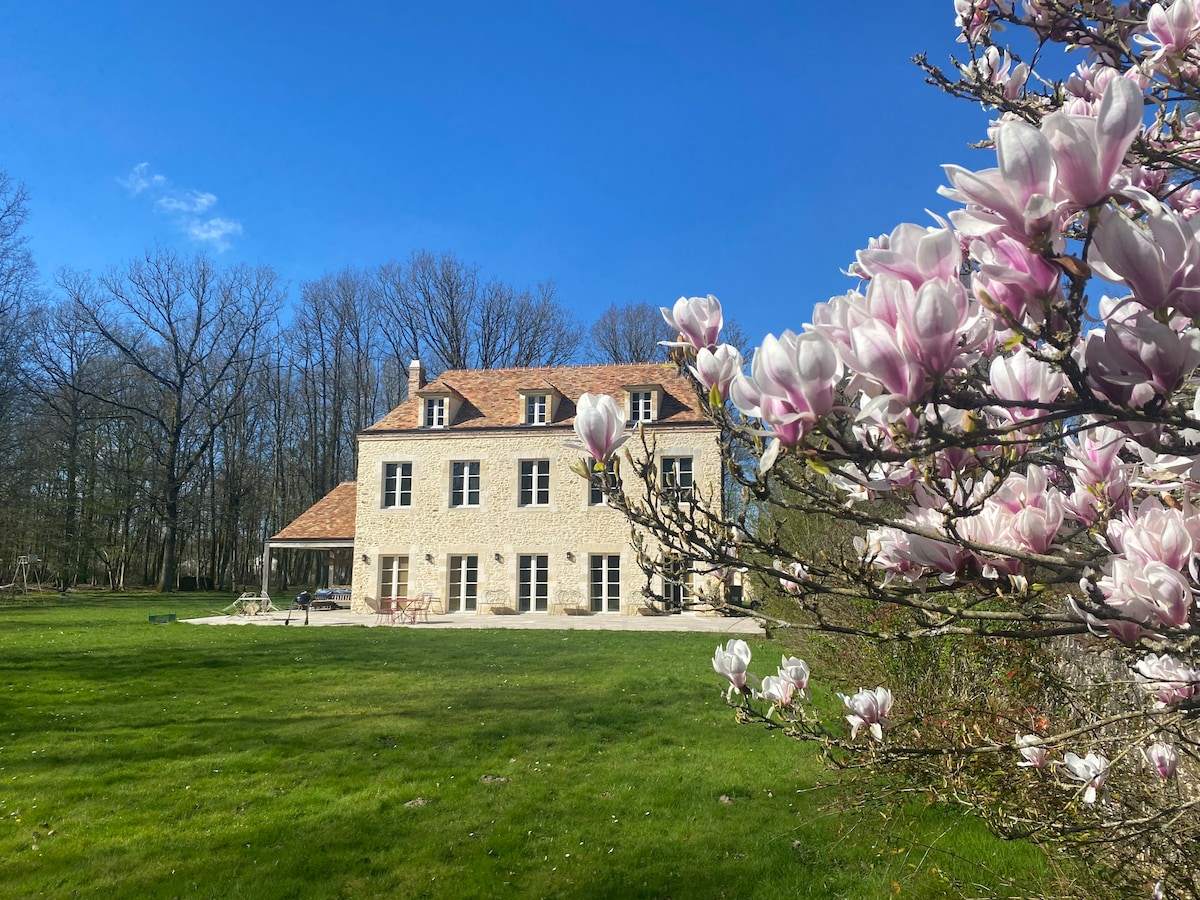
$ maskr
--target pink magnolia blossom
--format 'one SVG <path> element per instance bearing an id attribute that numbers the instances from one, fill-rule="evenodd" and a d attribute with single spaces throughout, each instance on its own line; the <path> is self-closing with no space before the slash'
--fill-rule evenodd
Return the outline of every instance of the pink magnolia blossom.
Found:
<path id="1" fill-rule="evenodd" d="M 1071 779 L 1086 783 L 1086 787 L 1083 797 L 1083 803 L 1092 805 L 1105 784 L 1109 762 L 1107 758 L 1093 752 L 1088 753 L 1086 757 L 1080 757 L 1072 752 L 1066 752 L 1062 764 Z"/>
<path id="2" fill-rule="evenodd" d="M 789 682 L 793 685 L 799 696 L 808 698 L 808 684 L 810 676 L 810 671 L 806 662 L 800 658 L 784 656 L 779 669 L 779 677 Z"/>
<path id="3" fill-rule="evenodd" d="M 788 593 L 797 594 L 801 592 L 801 583 L 812 580 L 812 577 L 803 563 L 799 561 L 793 561 L 785 565 L 777 558 L 773 563 L 773 568 L 783 573 L 779 579 L 780 586 Z"/>
<path id="4" fill-rule="evenodd" d="M 1138 303 L 1150 310 L 1170 310 L 1189 317 L 1200 315 L 1200 220 L 1188 220 L 1166 207 L 1160 207 L 1147 216 L 1143 225 L 1108 206 L 1101 208 L 1099 223 L 1094 232 L 1094 250 L 1089 260 L 1090 265 L 1104 279 L 1128 286 Z"/>
<path id="5" fill-rule="evenodd" d="M 1195 544 L 1188 519 L 1182 510 L 1165 507 L 1155 497 L 1142 502 L 1134 514 L 1127 514 L 1110 522 L 1107 531 L 1107 536 L 1115 551 L 1139 564 L 1160 563 L 1173 570 L 1182 570 L 1188 567 L 1195 551 Z"/>
<path id="6" fill-rule="evenodd" d="M 712 662 L 715 672 L 730 681 L 730 695 L 734 690 L 742 692 L 746 689 L 747 675 L 747 670 L 751 657 L 751 652 L 746 642 L 739 639 L 730 639 L 724 647 L 718 646 L 714 654 Z"/>
<path id="7" fill-rule="evenodd" d="M 1067 438 L 1065 460 L 1075 488 L 1073 495 L 1066 502 L 1067 511 L 1079 521 L 1091 525 L 1102 508 L 1113 513 L 1118 513 L 1128 508 L 1130 497 L 1130 475 L 1132 467 L 1121 461 L 1120 453 L 1129 440 L 1126 435 L 1107 425 L 1087 429 L 1074 438 Z"/>
<path id="8" fill-rule="evenodd" d="M 1171 58 L 1182 58 L 1195 48 L 1200 35 L 1200 17 L 1192 0 L 1176 0 L 1165 7 L 1157 4 L 1151 5 L 1146 18 L 1146 34 L 1135 35 L 1133 39 L 1144 47 L 1148 57 L 1147 61 L 1150 65 L 1159 66 Z"/>
<path id="9" fill-rule="evenodd" d="M 1004 95 L 1008 99 L 1014 99 L 1018 97 L 1028 78 L 1029 66 L 1023 62 L 1012 68 L 1013 59 L 1007 49 L 1001 57 L 1000 49 L 993 45 L 986 48 L 983 54 L 974 64 L 975 72 L 982 80 L 1002 86 Z"/>
<path id="10" fill-rule="evenodd" d="M 989 372 L 992 389 L 998 399 L 1012 403 L 1024 401 L 1050 405 L 1056 400 L 1068 383 L 1065 375 L 1060 371 L 1037 359 L 1022 345 L 1014 354 L 1007 356 L 998 355 L 993 360 Z M 1044 414 L 1044 409 L 1017 406 L 1004 408 L 1003 415 L 1015 422 L 1036 417 Z"/>
<path id="11" fill-rule="evenodd" d="M 781 708 L 791 706 L 795 695 L 795 686 L 791 681 L 778 676 L 767 676 L 762 679 L 762 685 L 759 694 L 760 698 L 772 704 L 767 714 L 768 719 L 776 708 Z"/>
<path id="12" fill-rule="evenodd" d="M 688 367 L 698 382 L 709 392 L 715 390 L 719 397 L 723 400 L 728 398 L 730 385 L 734 377 L 742 371 L 744 363 L 740 352 L 730 344 L 721 344 L 712 349 L 705 347 L 699 349 L 694 363 Z"/>
<path id="13" fill-rule="evenodd" d="M 1172 745 L 1161 743 L 1156 743 L 1142 750 L 1143 757 L 1160 778 L 1166 780 L 1176 776 L 1179 763 L 1179 754 Z"/>
<path id="14" fill-rule="evenodd" d="M 970 557 L 966 550 L 951 542 L 893 527 L 881 527 L 868 531 L 865 539 L 855 538 L 855 547 L 871 565 L 899 575 L 912 582 L 917 582 L 932 572 L 938 573 L 939 580 L 950 585 L 956 580 L 956 576 Z M 911 507 L 906 512 L 904 524 L 929 532 L 943 534 L 943 518 L 933 511 Z"/>
<path id="15" fill-rule="evenodd" d="M 759 418 L 771 429 L 775 438 L 786 445 L 795 445 L 813 426 L 817 420 L 832 410 L 842 369 L 837 353 L 823 335 L 810 331 L 799 335 L 786 330 L 779 338 L 769 334 L 754 354 L 750 376 L 736 372 L 730 384 L 730 397 L 737 408 L 747 415 Z"/>
<path id="16" fill-rule="evenodd" d="M 626 421 L 624 411 L 619 403 L 609 396 L 584 393 L 577 402 L 573 428 L 579 439 L 579 445 L 598 463 L 605 463 L 628 439 L 629 435 L 624 433 Z"/>
<path id="17" fill-rule="evenodd" d="M 1073 115 L 1061 111 L 1053 113 L 1043 120 L 1041 132 L 1054 150 L 1058 189 L 1077 209 L 1093 206 L 1108 196 L 1114 178 L 1122 164 L 1125 154 L 1142 125 L 1144 95 L 1141 90 L 1128 80 L 1118 78 L 1109 82 L 1095 117 Z"/>
<path id="18" fill-rule="evenodd" d="M 1165 708 L 1191 698 L 1200 686 L 1200 671 L 1185 665 L 1167 654 L 1158 655 L 1150 653 L 1134 665 L 1135 672 L 1142 682 L 1144 688 L 1156 698 L 1155 708 Z"/>
<path id="19" fill-rule="evenodd" d="M 876 741 L 883 741 L 883 727 L 890 724 L 888 719 L 893 703 L 893 698 L 890 691 L 880 686 L 874 690 L 862 689 L 852 696 L 838 694 L 849 714 L 846 718 L 851 727 L 851 739 L 856 738 L 859 729 L 867 725 L 869 732 Z"/>
<path id="20" fill-rule="evenodd" d="M 1124 618 L 1099 617 L 1082 608 L 1076 598 L 1072 597 L 1067 601 L 1072 614 L 1077 619 L 1084 622 L 1090 632 L 1098 637 L 1112 637 L 1127 646 L 1134 646 L 1143 635 L 1152 634 L 1140 625 Z M 1081 588 L 1086 592 L 1088 588 L 1087 578 L 1081 580 Z M 1149 611 L 1142 611 L 1140 617 L 1144 620 L 1149 619 Z"/>
<path id="21" fill-rule="evenodd" d="M 863 323 L 851 333 L 847 362 L 866 382 L 871 396 L 877 396 L 881 393 L 894 396 L 906 405 L 917 402 L 927 391 L 929 382 L 920 361 L 897 340 L 897 331 L 881 321 Z"/>
<path id="22" fill-rule="evenodd" d="M 1108 564 L 1108 573 L 1096 583 L 1107 604 L 1124 618 L 1153 628 L 1158 625 L 1177 628 L 1186 626 L 1194 603 L 1192 592 L 1187 580 L 1177 571 L 1157 561 L 1133 561 L 1117 556 Z"/>
<path id="23" fill-rule="evenodd" d="M 859 271 L 868 278 L 886 273 L 908 282 L 916 289 L 929 280 L 943 281 L 957 278 L 962 260 L 962 253 L 957 236 L 947 227 L 923 227 L 909 222 L 898 226 L 883 240 L 868 248 L 857 253 Z"/>
<path id="24" fill-rule="evenodd" d="M 1095 331 L 1087 336 L 1080 353 L 1087 372 L 1089 385 L 1100 395 L 1112 403 L 1133 408 L 1143 408 L 1153 402 L 1174 392 L 1195 369 L 1200 360 L 1200 336 L 1194 329 L 1183 334 L 1141 312 L 1131 323 L 1109 322 L 1104 331 Z"/>
<path id="25" fill-rule="evenodd" d="M 659 307 L 664 319 L 673 330 L 684 339 L 680 342 L 663 342 L 670 346 L 690 346 L 696 349 L 716 346 L 723 321 L 721 304 L 712 294 L 705 297 L 679 298 L 671 309 Z"/>
<path id="26" fill-rule="evenodd" d="M 1039 768 L 1046 768 L 1049 764 L 1047 747 L 1042 746 L 1042 740 L 1039 736 L 1032 734 L 1017 737 L 1015 743 L 1019 753 L 1024 759 L 1016 765 L 1023 767 Z"/>
<path id="27" fill-rule="evenodd" d="M 1047 140 L 1036 128 L 1021 120 L 1005 119 L 994 129 L 998 168 L 973 172 L 957 165 L 942 166 L 952 186 L 938 189 L 943 196 L 971 207 L 950 214 L 951 220 L 960 232 L 969 236 L 976 236 L 1000 229 L 1026 245 L 1043 244 L 1052 239 L 1052 226 L 1056 224 L 1056 202 L 1054 196 L 1055 163 L 1053 149 Z"/>
<path id="28" fill-rule="evenodd" d="M 960 356 L 959 345 L 965 333 L 972 314 L 972 308 L 966 289 L 957 278 L 927 281 L 917 291 L 911 306 L 901 310 L 907 349 L 919 359 L 926 373 L 934 379 L 949 372 Z"/>
<path id="29" fill-rule="evenodd" d="M 1012 0 L 954 0 L 955 14 L 955 22 L 962 32 L 957 40 L 974 43 L 980 40 L 991 28 L 997 13 L 1010 14 L 1014 6 Z"/>
<path id="30" fill-rule="evenodd" d="M 963 535 L 977 543 L 1036 553 L 1045 553 L 1053 544 L 1064 521 L 1065 509 L 1062 494 L 1049 482 L 1043 467 L 1031 465 L 1024 474 L 1012 473 L 992 496 L 988 497 L 979 513 L 958 523 Z M 990 556 L 982 560 L 1002 574 L 1015 574 L 1016 568 Z M 985 576 L 996 577 L 992 573 L 984 572 Z"/>
<path id="31" fill-rule="evenodd" d="M 984 307 L 998 313 L 1003 327 L 1008 327 L 1005 314 L 1018 324 L 1028 320 L 1035 322 L 1044 321 L 1046 308 L 1061 296 L 1060 271 L 1040 256 L 1027 250 L 1022 242 L 1000 232 L 991 232 L 973 241 L 969 252 L 978 265 L 971 278 L 972 291 Z"/>

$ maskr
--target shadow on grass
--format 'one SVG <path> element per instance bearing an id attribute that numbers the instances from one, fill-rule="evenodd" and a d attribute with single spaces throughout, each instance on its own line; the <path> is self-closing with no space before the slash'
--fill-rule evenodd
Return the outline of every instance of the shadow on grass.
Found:
<path id="1" fill-rule="evenodd" d="M 445 632 L 380 629 L 216 629 L 145 625 L 145 601 L 22 610 L 0 634 L 0 713 L 8 733 L 0 743 L 0 849 L 7 881 L 19 894 L 220 897 L 432 896 L 659 897 L 883 896 L 894 880 L 908 896 L 943 896 L 946 882 L 896 849 L 912 849 L 912 834 L 859 824 L 823 804 L 837 793 L 796 793 L 829 778 L 809 750 L 781 736 L 734 726 L 710 667 L 712 636 L 597 633 Z M 922 828 L 965 827 L 937 812 Z M 1032 853 L 1008 866 L 1027 873 L 1037 866 Z"/>

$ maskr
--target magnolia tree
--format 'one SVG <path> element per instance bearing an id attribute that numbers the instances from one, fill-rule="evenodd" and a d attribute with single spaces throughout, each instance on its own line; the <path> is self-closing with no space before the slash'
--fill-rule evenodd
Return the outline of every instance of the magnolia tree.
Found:
<path id="1" fill-rule="evenodd" d="M 728 478 L 743 502 L 728 503 L 728 490 L 681 496 L 659 484 L 651 453 L 617 450 L 628 437 L 620 405 L 604 397 L 581 401 L 576 427 L 592 471 L 642 535 L 645 566 L 685 553 L 717 583 L 753 576 L 795 604 L 794 622 L 815 629 L 901 641 L 989 641 L 1028 649 L 1041 691 L 967 708 L 928 708 L 885 687 L 837 686 L 845 720 L 823 719 L 809 699 L 809 665 L 787 656 L 774 674 L 751 675 L 748 645 L 733 639 L 712 658 L 740 715 L 822 743 L 838 762 L 894 763 L 939 779 L 953 798 L 975 804 L 1002 833 L 1093 842 L 1117 886 L 1141 885 L 1161 896 L 1200 896 L 1200 860 L 1194 851 L 1200 819 L 1200 608 L 1200 401 L 1196 397 L 1200 344 L 1200 0 L 1147 3 L 954 0 L 962 50 L 945 71 L 917 57 L 931 83 L 997 111 L 987 138 L 997 166 L 978 170 L 948 164 L 943 194 L 957 208 L 931 225 L 904 224 L 868 243 L 849 270 L 858 287 L 817 306 L 804 330 L 766 336 L 746 367 L 736 349 L 720 343 L 721 307 L 714 297 L 682 299 L 663 315 L 679 335 L 672 357 L 693 379 L 706 412 L 720 428 Z M 790 515 L 819 515 L 845 524 L 856 538 L 801 559 L 779 523 Z M 620 480 L 607 474 L 616 455 L 624 462 Z M 1076 68 L 1045 75 L 1061 57 Z"/>

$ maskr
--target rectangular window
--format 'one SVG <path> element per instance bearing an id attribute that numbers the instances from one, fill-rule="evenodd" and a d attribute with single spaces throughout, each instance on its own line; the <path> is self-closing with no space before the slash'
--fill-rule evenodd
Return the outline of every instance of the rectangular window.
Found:
<path id="1" fill-rule="evenodd" d="M 611 459 L 605 464 L 603 471 L 596 471 L 595 466 L 595 461 L 589 458 L 589 506 L 607 505 L 607 497 L 605 493 L 605 488 L 614 488 L 617 484 L 615 468 L 615 460 Z"/>
<path id="2" fill-rule="evenodd" d="M 520 555 L 518 567 L 518 612 L 526 612 L 530 611 L 545 612 L 548 607 L 548 555 Z"/>
<path id="3" fill-rule="evenodd" d="M 667 496 L 677 502 L 685 503 L 693 500 L 693 461 L 691 456 L 662 457 L 662 473 L 661 484 Z"/>
<path id="4" fill-rule="evenodd" d="M 412 462 L 404 463 L 386 463 L 384 467 L 382 508 L 408 507 L 412 505 Z"/>
<path id="5" fill-rule="evenodd" d="M 525 395 L 525 424 L 532 425 L 543 425 L 547 423 L 548 397 L 542 393 L 537 395 Z"/>
<path id="6" fill-rule="evenodd" d="M 478 555 L 454 555 L 449 558 L 448 612 L 475 611 L 477 607 L 478 583 Z"/>
<path id="7" fill-rule="evenodd" d="M 690 604 L 693 598 L 693 575 L 690 563 L 684 556 L 674 555 L 664 560 L 662 593 L 667 611 L 672 612 L 679 612 Z"/>
<path id="8" fill-rule="evenodd" d="M 452 469 L 450 507 L 476 507 L 480 505 L 480 463 L 476 461 L 452 462 Z"/>
<path id="9" fill-rule="evenodd" d="M 590 610 L 595 613 L 620 611 L 620 554 L 597 554 L 590 557 Z"/>
<path id="10" fill-rule="evenodd" d="M 446 424 L 445 409 L 446 411 L 446 402 L 445 398 L 426 398 L 425 403 L 424 428 L 444 428 Z"/>
<path id="11" fill-rule="evenodd" d="M 529 460 L 519 462 L 519 506 L 548 506 L 550 501 L 550 460 Z"/>
<path id="12" fill-rule="evenodd" d="M 380 600 L 407 599 L 409 587 L 409 558 L 405 556 L 382 556 L 380 560 Z"/>
<path id="13" fill-rule="evenodd" d="M 653 391 L 630 391 L 630 421 L 635 422 L 647 422 L 652 421 L 652 405 Z"/>

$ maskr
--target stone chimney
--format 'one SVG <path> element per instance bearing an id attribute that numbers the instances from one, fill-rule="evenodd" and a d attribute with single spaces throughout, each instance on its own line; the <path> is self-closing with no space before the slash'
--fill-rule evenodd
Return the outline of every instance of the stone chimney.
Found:
<path id="1" fill-rule="evenodd" d="M 424 366 L 419 359 L 412 360 L 408 369 L 408 381 L 407 394 L 410 399 L 421 389 L 426 385 L 426 379 Z"/>

